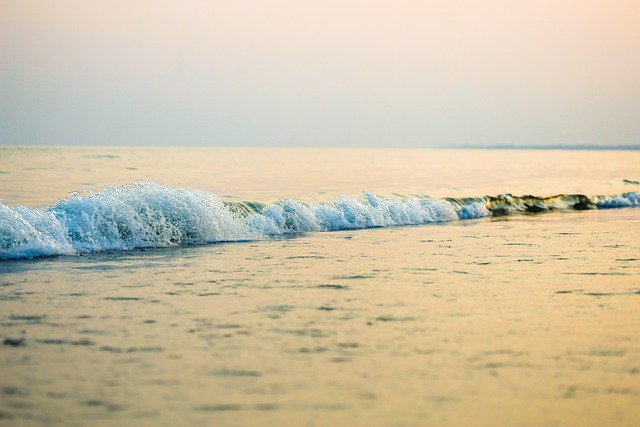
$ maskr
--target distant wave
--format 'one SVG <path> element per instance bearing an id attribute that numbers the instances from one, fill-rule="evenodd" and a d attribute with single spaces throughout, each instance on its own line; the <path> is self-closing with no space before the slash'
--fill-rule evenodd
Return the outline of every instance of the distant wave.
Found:
<path id="1" fill-rule="evenodd" d="M 12 207 L 0 203 L 0 259 L 19 259 L 95 252 L 222 242 L 258 240 L 285 235 L 316 231 L 328 231 L 425 224 L 528 212 L 615 208 L 640 206 L 640 191 L 611 196 L 560 195 L 549 197 L 503 195 L 474 198 L 415 198 L 397 199 L 381 197 L 369 192 L 364 193 L 358 198 L 339 196 L 329 203 L 304 203 L 286 198 L 272 204 L 253 202 L 224 202 L 220 197 L 203 191 L 162 185 L 149 181 L 140 181 L 130 185 L 106 187 L 103 191 L 86 194 L 73 193 L 55 205 L 44 210 L 30 209 L 22 206 Z"/>

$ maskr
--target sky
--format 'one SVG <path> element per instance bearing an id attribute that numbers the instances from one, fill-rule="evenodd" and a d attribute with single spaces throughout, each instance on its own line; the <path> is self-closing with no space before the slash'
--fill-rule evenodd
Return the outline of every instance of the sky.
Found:
<path id="1" fill-rule="evenodd" d="M 421 0 L 320 0 L 126 0 L 0 0 L 0 145 L 271 146 L 332 147 L 444 147 L 458 145 L 640 145 L 640 1 L 636 0 Z"/>

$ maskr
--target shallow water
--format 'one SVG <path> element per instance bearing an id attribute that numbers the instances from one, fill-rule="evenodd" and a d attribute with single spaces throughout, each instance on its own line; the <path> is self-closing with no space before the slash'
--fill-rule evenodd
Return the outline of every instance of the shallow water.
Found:
<path id="1" fill-rule="evenodd" d="M 640 209 L 629 208 L 499 216 L 418 226 L 286 234 L 264 240 L 112 252 L 0 262 L 0 393 L 0 425 L 345 425 L 354 426 L 636 425 L 640 409 Z M 199 168 L 188 168 L 188 150 L 100 149 L 60 149 L 53 158 L 38 151 L 27 153 L 36 168 L 54 167 L 57 173 L 44 169 L 24 170 L 24 154 L 2 155 L 0 190 L 5 205 L 50 206 L 76 189 L 79 169 L 86 168 L 84 180 L 96 188 L 145 178 L 268 203 L 282 197 L 321 202 L 336 194 L 353 195 L 364 189 L 385 196 L 415 193 L 442 197 L 481 196 L 508 192 L 546 196 L 560 193 L 617 194 L 638 189 L 621 181 L 638 179 L 638 154 L 609 152 L 506 152 L 350 150 L 345 161 L 342 150 L 192 150 L 190 157 Z M 144 172 L 128 174 L 119 167 L 125 163 Z M 246 162 L 261 157 L 261 166 L 250 167 Z M 274 168 L 282 158 L 297 159 Z M 335 163 L 314 162 L 335 156 Z M 391 165 L 403 158 L 407 166 Z"/>

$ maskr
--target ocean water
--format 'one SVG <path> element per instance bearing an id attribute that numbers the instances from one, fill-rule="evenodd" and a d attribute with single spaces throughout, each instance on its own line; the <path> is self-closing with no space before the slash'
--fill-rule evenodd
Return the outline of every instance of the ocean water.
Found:
<path id="1" fill-rule="evenodd" d="M 0 153 L 0 425 L 255 425 L 356 426 L 637 425 L 640 409 L 640 152 L 605 151 L 124 148 L 4 148 Z"/>

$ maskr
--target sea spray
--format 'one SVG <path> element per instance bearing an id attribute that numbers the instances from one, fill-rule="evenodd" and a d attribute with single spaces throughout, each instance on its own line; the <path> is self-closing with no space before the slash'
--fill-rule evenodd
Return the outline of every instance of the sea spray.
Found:
<path id="1" fill-rule="evenodd" d="M 338 196 L 328 203 L 306 203 L 286 198 L 269 205 L 257 202 L 226 202 L 216 195 L 202 191 L 163 185 L 150 181 L 140 181 L 133 184 L 107 187 L 101 191 L 84 194 L 74 193 L 55 205 L 44 210 L 30 209 L 21 206 L 10 207 L 0 203 L 0 259 L 16 259 L 58 255 L 70 255 L 90 252 L 236 241 L 258 240 L 290 234 L 319 231 L 332 231 L 435 223 L 525 212 L 538 212 L 552 210 L 614 208 L 640 206 L 640 192 L 609 196 L 560 195 L 551 197 L 501 195 L 459 199 L 405 198 L 385 198 L 366 191 L 359 197 Z"/>
<path id="2" fill-rule="evenodd" d="M 47 210 L 52 213 L 67 231 L 68 239 L 77 252 L 85 252 L 107 250 L 122 250 L 147 247 L 159 247 L 250 239 L 254 237 L 248 234 L 242 220 L 229 209 L 219 197 L 202 191 L 163 186 L 147 180 L 133 184 L 119 187 L 111 186 L 102 191 L 85 196 L 78 194 L 74 194 Z"/>
<path id="3" fill-rule="evenodd" d="M 8 207 L 0 202 L 0 259 L 9 259 L 32 258 L 41 256 L 68 255 L 75 253 L 75 249 L 69 241 L 68 232 L 52 213 L 29 209 L 21 206 L 15 207 Z"/>

